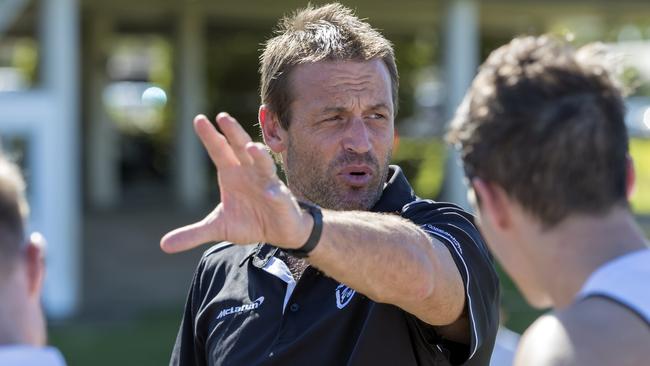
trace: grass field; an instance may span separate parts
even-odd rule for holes
[[[631,200],[632,207],[637,214],[644,215],[650,215],[650,139],[633,139],[630,144],[630,152],[633,158],[636,172],[636,188]]]
[[[157,310],[132,319],[110,322],[104,320],[89,322],[79,321],[70,323],[51,326],[49,330],[50,343],[59,348],[65,357],[69,366],[83,366],[87,365],[98,366],[131,366],[168,365],[171,352],[180,323],[183,308],[180,304],[178,309]]]

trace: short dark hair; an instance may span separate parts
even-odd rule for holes
[[[13,163],[8,160],[0,153],[0,275],[5,275],[7,270],[11,270],[16,259],[18,257],[25,239],[24,227],[26,218],[29,210],[25,196],[25,183],[18,167]]]
[[[624,107],[620,89],[611,76],[604,62],[598,62],[593,46],[577,50],[565,42],[549,36],[529,37],[516,38],[493,52],[483,64],[453,122],[447,140],[459,147],[466,174],[469,178],[478,177],[486,181],[496,183],[548,228],[553,226],[572,213],[595,215],[605,213],[614,205],[627,205],[626,192],[626,170],[628,154],[628,138],[624,118]]]
[[[380,58],[387,67],[391,80],[394,114],[397,113],[398,88],[399,80],[392,44],[371,26],[354,15],[353,11],[337,3],[316,7],[308,6],[280,20],[275,36],[267,41],[260,59],[261,89],[261,102],[267,105],[272,112],[276,114],[282,127],[287,129],[291,119],[290,106],[292,99],[289,77],[293,68],[297,65],[322,61],[367,61]]]

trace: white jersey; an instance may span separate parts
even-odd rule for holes
[[[5,366],[65,366],[65,362],[62,356],[58,350],[52,347],[34,347],[26,345],[4,345],[0,347],[0,365]]]
[[[597,269],[587,280],[578,295],[578,300],[593,296],[602,296],[613,300],[625,306],[636,313],[650,325],[650,249],[643,249],[626,254],[608,262]]]

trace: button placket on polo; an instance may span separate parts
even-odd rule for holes
[[[301,316],[302,300],[306,292],[315,289],[316,284],[315,283],[318,277],[318,272],[312,267],[308,267],[303,274],[297,283],[295,288],[289,300],[290,305],[286,308],[290,311],[284,312],[280,322],[280,326],[278,330],[278,335],[270,348],[274,352],[280,347],[293,341],[298,334],[296,326],[297,326],[297,318]]]

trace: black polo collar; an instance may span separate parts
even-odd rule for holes
[[[278,252],[279,248],[266,244],[258,243],[252,247],[252,248],[239,264],[240,267],[244,265],[248,260],[252,258],[252,263],[255,267],[260,268],[264,268],[274,255]]]
[[[370,211],[377,212],[401,212],[403,207],[417,198],[414,192],[400,167],[396,165],[389,165],[389,177],[378,202],[373,207]]]
[[[417,198],[414,192],[400,167],[396,165],[389,165],[389,176],[380,198],[370,211],[387,213],[394,212],[400,212],[405,205],[413,201]],[[277,252],[279,248],[266,244],[257,243],[251,250],[244,259],[240,263],[241,267],[248,259],[252,258],[252,264],[258,268],[263,268]]]

